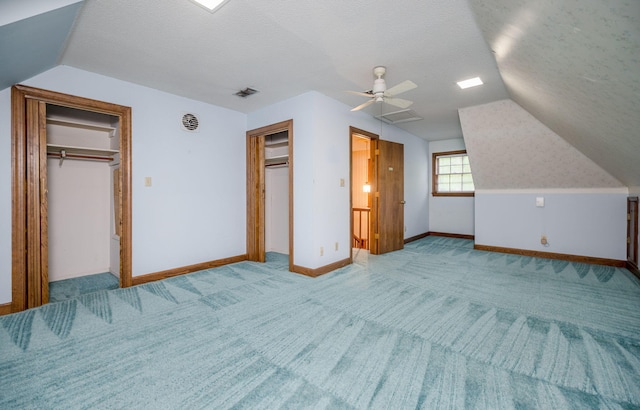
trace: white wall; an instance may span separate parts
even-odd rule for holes
[[[640,186],[637,186],[633,187],[629,187],[629,196],[635,196],[640,197]],[[640,232],[639,230],[638,235],[636,240],[640,245]]]
[[[429,186],[429,230],[433,232],[459,234],[474,235],[474,197],[458,197],[436,196],[431,195],[433,182],[430,177]],[[429,175],[432,176],[432,154],[438,152],[443,152],[461,150],[465,149],[464,139],[459,139],[433,141],[429,143]]]
[[[271,251],[289,255],[289,167],[282,167],[266,168],[265,173],[265,248],[267,252]]]
[[[27,85],[128,106],[132,107],[132,148],[133,276],[244,254],[246,250],[246,155],[245,146],[246,116],[241,113],[65,66],[59,66],[24,82]],[[11,302],[11,182],[10,89],[0,90],[0,214],[0,303]],[[200,133],[186,133],[179,128],[179,120],[183,112],[194,112],[200,116]],[[152,177],[152,187],[144,187],[145,176]]]
[[[627,194],[625,188],[616,190],[527,190],[518,191],[510,190],[502,191],[494,190],[476,191],[476,231],[475,242],[479,245],[494,246],[622,260],[626,260],[626,202]],[[536,207],[536,197],[544,197],[544,207]],[[540,241],[542,235],[546,235],[549,243],[547,247],[543,246]]]
[[[626,198],[628,191],[621,183],[510,99],[458,110],[475,183],[475,241],[477,245],[484,245],[622,260],[626,259]],[[545,208],[536,208],[535,200],[537,196],[545,196]],[[549,246],[545,247],[539,243],[542,234],[548,235]]]
[[[248,119],[248,129],[253,129],[289,119],[294,119],[293,145],[294,199],[294,263],[302,267],[315,268],[348,258],[350,254],[350,212],[349,125],[380,135],[384,139],[405,144],[405,223],[407,227],[405,238],[428,232],[428,143],[396,127],[385,125],[363,113],[351,113],[349,107],[316,92],[309,92],[249,114]],[[340,179],[345,180],[345,187],[340,187]],[[320,247],[324,248],[324,255],[320,256]],[[339,249],[335,250],[336,241]]]
[[[58,158],[50,158],[47,162],[48,192],[49,282],[91,274],[107,272],[110,270],[111,207],[111,170],[108,163],[67,160],[60,167]]]
[[[11,178],[12,170],[10,125],[11,121],[10,89],[0,90],[0,304],[11,302],[11,265],[12,261],[11,250],[11,234],[12,230],[11,213]]]

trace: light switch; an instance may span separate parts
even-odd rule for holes
[[[544,197],[536,197],[536,207],[544,207]]]
[[[345,180],[344,178],[340,178],[340,187],[344,187],[345,185]]]
[[[144,180],[144,186],[147,187],[151,187],[152,185],[152,178],[150,177],[145,177]]]

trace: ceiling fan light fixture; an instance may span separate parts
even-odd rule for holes
[[[474,77],[469,79],[457,82],[458,86],[462,89],[478,86],[483,84],[482,80],[478,77]]]
[[[210,12],[213,13],[223,6],[223,5],[229,1],[230,0],[189,0],[196,4],[204,8]]]

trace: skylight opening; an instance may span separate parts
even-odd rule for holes
[[[462,89],[478,86],[483,84],[482,80],[478,77],[474,77],[469,79],[457,82],[458,86]]]
[[[210,12],[213,13],[223,6],[228,0],[190,0],[194,3],[204,8]]]

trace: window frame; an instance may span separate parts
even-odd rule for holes
[[[432,153],[432,196],[464,197],[475,197],[475,183],[474,186],[474,192],[467,191],[461,192],[440,192],[437,190],[438,184],[438,175],[436,171],[438,157],[452,156],[459,155],[467,155],[467,150],[454,150],[456,151],[436,152]]]

